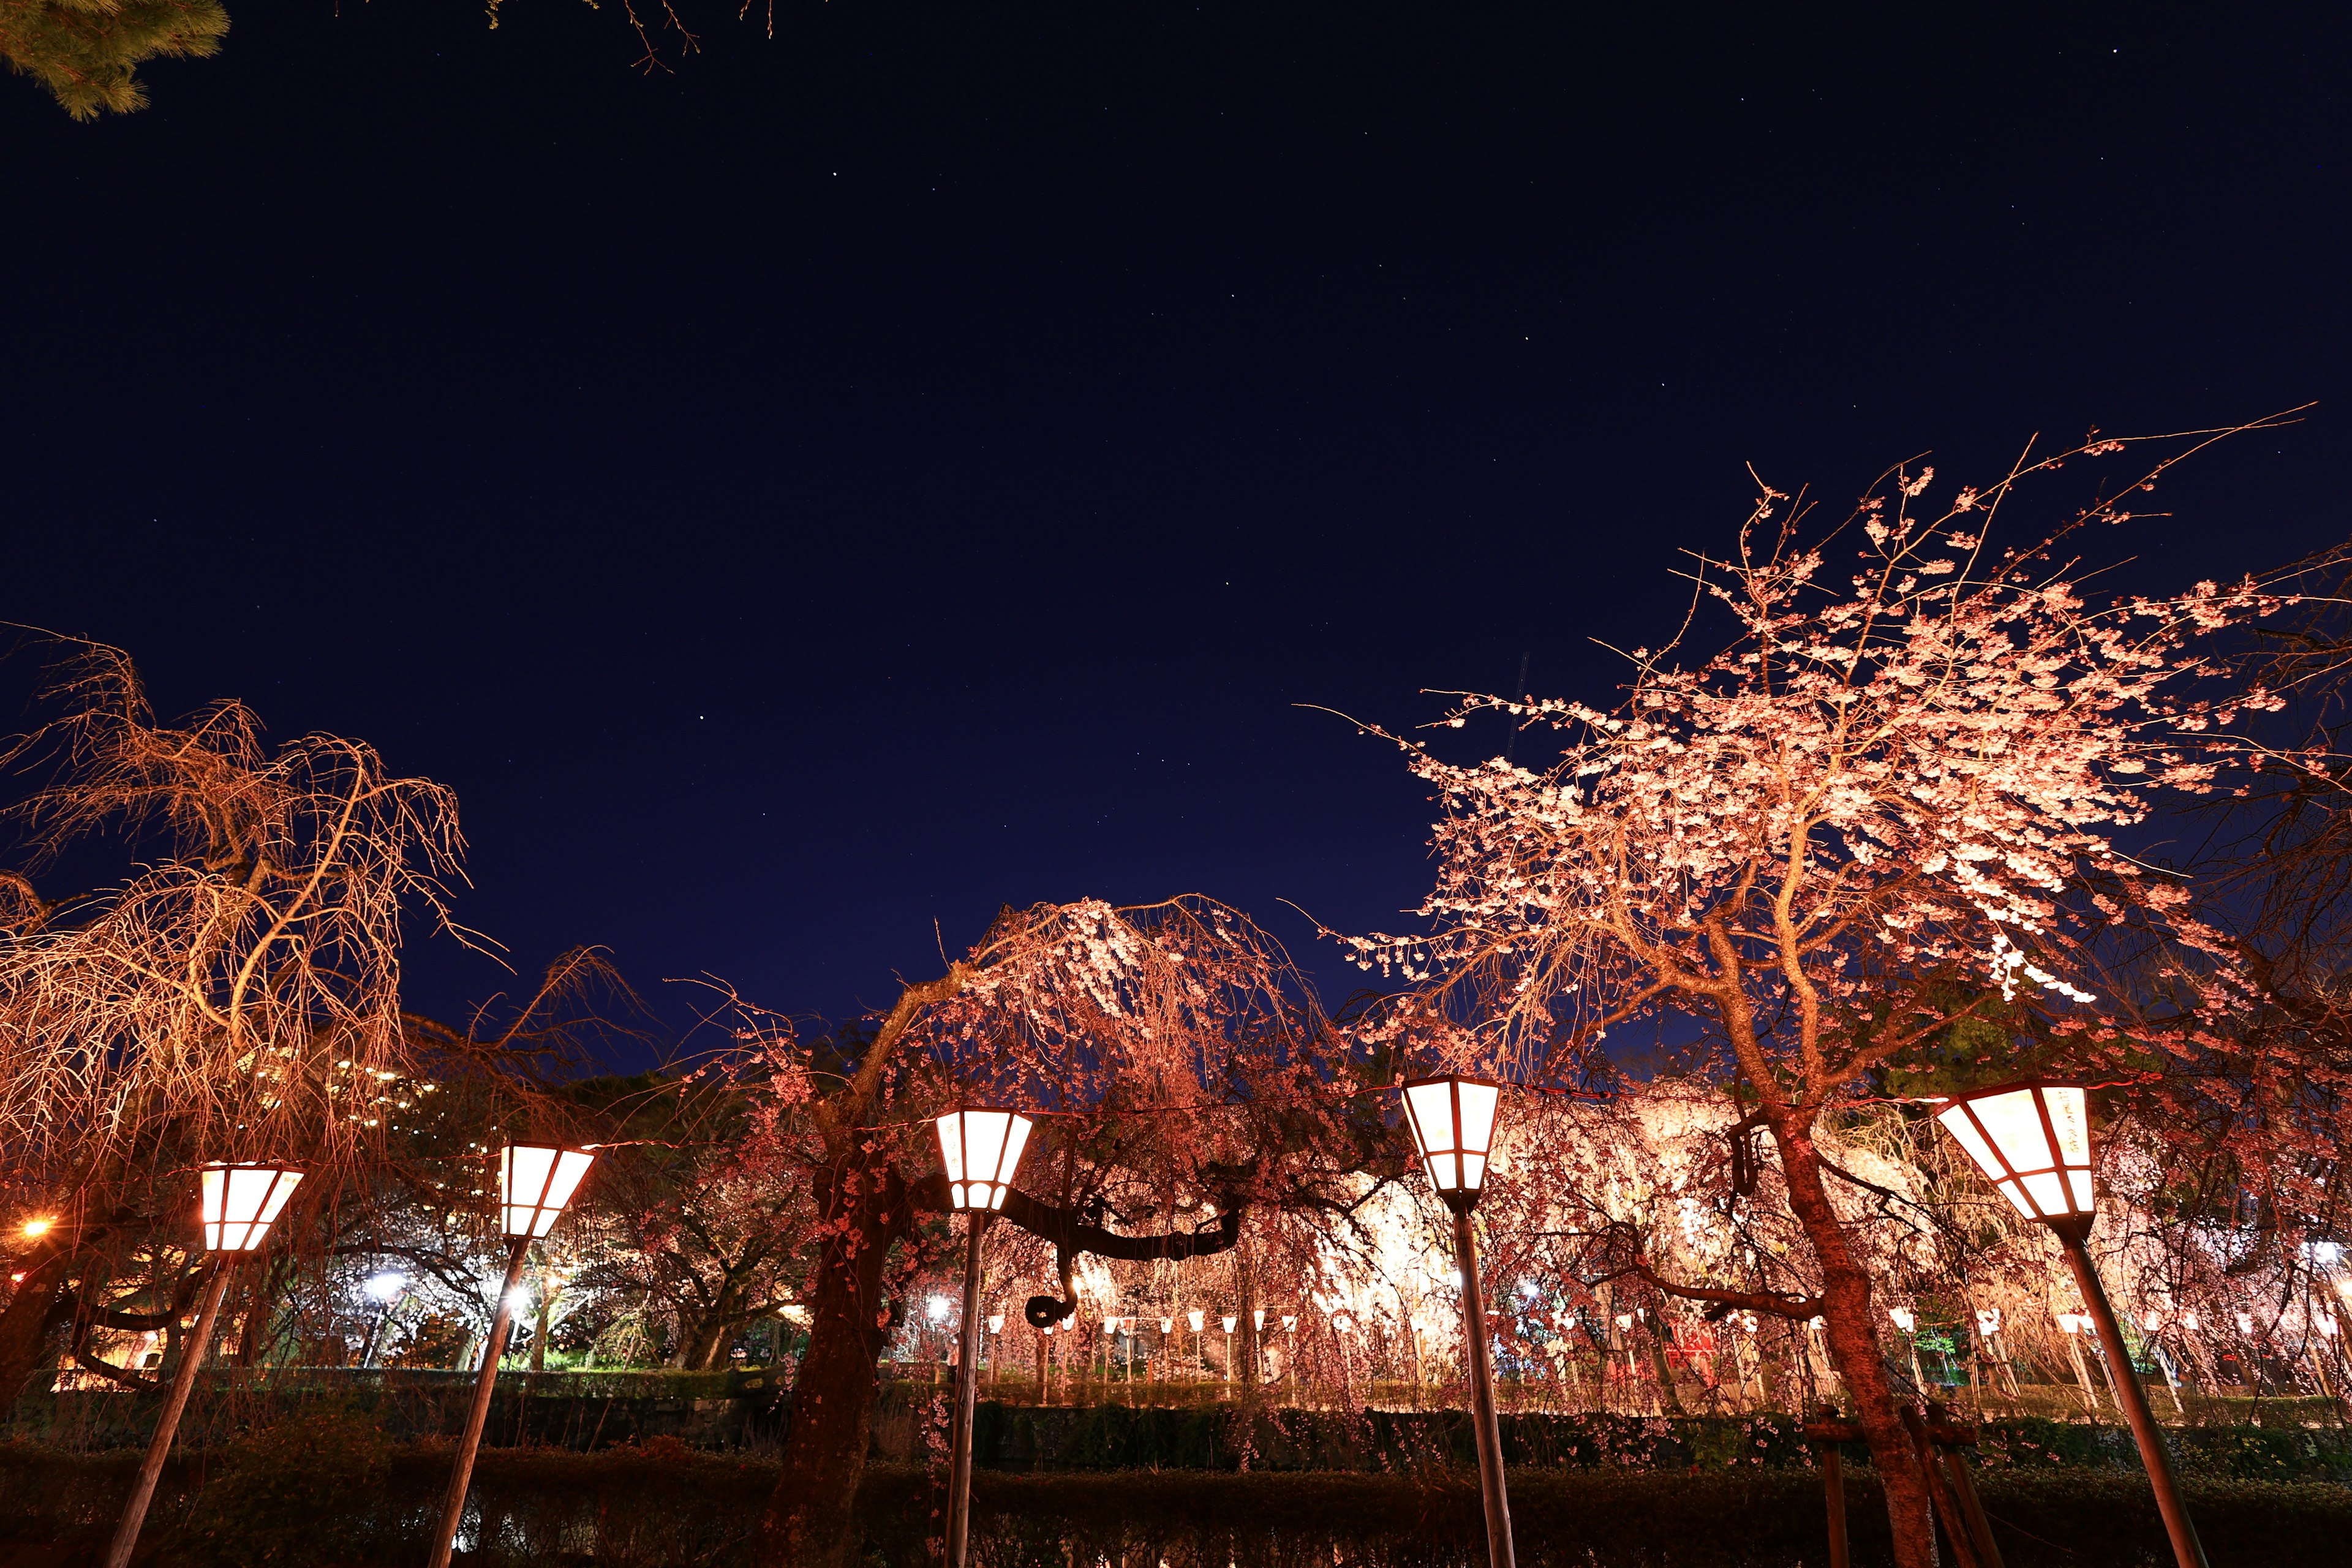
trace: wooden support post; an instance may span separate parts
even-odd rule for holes
[[[1962,1518],[1925,1422],[1918,1409],[1906,1402],[1898,1405],[1898,1413],[1909,1434],[1934,1504],[1934,1510],[1943,1524],[1957,1568],[1979,1568],[1970,1530]]]
[[[1832,1440],[1822,1443],[1822,1457],[1829,1542],[1830,1568],[1850,1568],[1851,1563],[1847,1531],[1847,1517],[1842,1473],[1842,1457],[1837,1443]],[[1837,1414],[1834,1407],[1824,1406],[1821,1413],[1824,1425]]]

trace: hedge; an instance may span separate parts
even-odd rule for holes
[[[1457,1469],[1415,1475],[1178,1471],[976,1476],[973,1561],[982,1568],[1070,1568],[1071,1563],[1213,1568],[1453,1568],[1484,1560],[1475,1479]],[[150,1518],[151,1568],[402,1568],[418,1562],[451,1456],[444,1446],[391,1446],[350,1420],[286,1425],[243,1444],[173,1465]],[[557,1450],[485,1451],[476,1473],[477,1538],[461,1561],[477,1568],[722,1568],[745,1562],[744,1544],[778,1473],[772,1461],[732,1460],[658,1443],[583,1456]],[[1668,1472],[1603,1469],[1514,1471],[1509,1480],[1519,1558],[1533,1568],[1790,1568],[1826,1558],[1820,1479],[1792,1468]],[[2144,1478],[2114,1470],[1986,1470],[1979,1484],[2010,1568],[2128,1568],[2169,1561]],[[2217,1568],[2252,1563],[2352,1564],[2352,1492],[2338,1487],[2189,1477],[2187,1496]],[[63,1543],[65,1556],[102,1544],[138,1458],[133,1453],[76,1456],[0,1444],[0,1540]],[[906,1467],[874,1467],[857,1501],[872,1568],[919,1568],[930,1561],[939,1477]],[[1887,1539],[1874,1478],[1863,1470],[1847,1478],[1856,1564],[1884,1563]]]

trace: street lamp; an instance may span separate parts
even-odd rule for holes
[[[200,1220],[204,1249],[215,1255],[195,1327],[184,1348],[173,1384],[105,1561],[107,1568],[126,1568],[215,1327],[236,1262],[262,1246],[269,1231],[303,1174],[288,1167],[247,1163],[204,1166],[200,1177]]]
[[[2111,1383],[2138,1445],[2179,1568],[2206,1568],[2206,1558],[2179,1491],[2163,1438],[2131,1366],[2122,1334],[2086,1246],[2095,1215],[2095,1165],[2085,1089],[2079,1086],[2030,1080],[1988,1088],[1956,1097],[1937,1117],[2006,1200],[2023,1216],[2047,1225],[2061,1244],[2088,1310],[2086,1326],[2095,1330],[2109,1367]]]
[[[496,1376],[518,1302],[528,1298],[519,1288],[531,1241],[547,1236],[566,1208],[595,1159],[593,1150],[556,1145],[509,1144],[501,1150],[499,1167],[499,1207],[501,1229],[510,1247],[509,1266],[498,1296],[492,1323],[434,1543],[430,1568],[448,1568],[456,1533],[462,1521],[470,1476],[495,1389]]]
[[[983,1235],[992,1214],[1002,1209],[1034,1124],[1029,1118],[1004,1109],[961,1108],[936,1118],[935,1124],[951,1207],[966,1215],[967,1248],[955,1430],[953,1436],[948,1532],[948,1568],[963,1568],[967,1556],[972,1434],[976,1415],[977,1368],[982,1279]]]
[[[1491,1365],[1475,1238],[1470,1217],[1484,1187],[1500,1092],[1497,1083],[1450,1075],[1408,1082],[1402,1088],[1407,1120],[1419,1155],[1438,1194],[1453,1214],[1471,1377],[1479,1468],[1491,1568],[1514,1568],[1515,1557],[1493,1392]]]

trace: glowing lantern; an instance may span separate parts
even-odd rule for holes
[[[995,1109],[963,1109],[938,1117],[936,1127],[952,1207],[959,1210],[1001,1210],[1034,1124],[1030,1119],[1012,1110]]]
[[[1185,1315],[1192,1331],[1198,1334],[1203,1331],[1205,1318],[1204,1310],[1189,1310]]]
[[[1466,1211],[1476,1204],[1484,1185],[1501,1086],[1489,1081],[1449,1076],[1410,1082],[1402,1086],[1407,1119],[1419,1152],[1435,1189],[1449,1206]]]
[[[1296,1315],[1285,1314],[1281,1319],[1282,1327],[1286,1332],[1295,1331],[1296,1324],[1297,1320]]]
[[[1171,1317],[1161,1317],[1160,1321],[1160,1332],[1165,1336],[1173,1332],[1174,1327],[1174,1319]]]
[[[1989,1337],[2000,1331],[2001,1317],[2000,1309],[1980,1309],[1976,1310],[1975,1317],[1980,1335]]]
[[[988,1331],[992,1335],[1001,1334],[1004,1320],[1003,1314],[994,1314],[988,1317]]]
[[[2033,1082],[1990,1089],[1955,1098],[1937,1117],[2001,1194],[2025,1217],[2049,1222],[2086,1221],[2095,1212],[2093,1154],[2084,1089],[2080,1087]]]
[[[593,1152],[554,1146],[509,1144],[501,1151],[500,1176],[503,1233],[510,1238],[537,1238],[548,1235],[572,1198],[594,1159]]]
[[[277,1166],[240,1163],[208,1165],[201,1172],[201,1213],[204,1244],[208,1251],[245,1253],[258,1249],[303,1173]]]
[[[1889,1308],[1889,1317],[1897,1327],[1906,1332],[1915,1331],[1916,1323],[1916,1313],[1910,1308]]]

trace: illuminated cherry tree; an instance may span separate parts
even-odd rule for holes
[[[1928,1499],[1881,1354],[1870,1271],[1838,1202],[1815,1129],[1866,1077],[1965,1040],[1993,1071],[2030,1036],[2083,1072],[2134,1068],[2138,1051],[2193,1052],[2251,999],[2233,950],[2190,914],[2189,889],[2135,858],[2124,838],[2164,799],[2215,787],[2205,740],[2267,695],[2210,696],[2209,634],[2272,607],[2253,587],[2201,584],[2174,597],[2092,600],[2061,543],[2128,517],[2124,503],[2164,471],[2142,468],[2039,548],[2000,549],[1990,530],[2025,478],[2126,450],[2123,441],[2097,440],[2017,468],[1988,488],[1936,489],[1933,468],[1892,473],[1837,529],[1817,530],[1790,498],[1766,488],[1727,559],[1697,561],[1693,616],[1664,650],[1635,649],[1623,698],[1607,709],[1568,700],[1462,695],[1446,725],[1492,712],[1553,736],[1558,758],[1543,768],[1446,763],[1427,743],[1399,742],[1442,805],[1425,931],[1358,941],[1362,963],[1418,988],[1425,1056],[1537,1080],[1607,1072],[1609,1032],[1679,1015],[1704,1025],[1695,1065],[1732,1085],[1767,1134],[1810,1258],[1758,1258],[1749,1289],[1699,1288],[1648,1258],[1634,1262],[1659,1289],[1733,1310],[1825,1321],[1828,1346],[1882,1473],[1903,1563],[1929,1561]],[[1736,627],[1722,651],[1694,658],[1684,651],[1710,603]]]
[[[748,1158],[768,1161],[778,1180],[805,1183],[814,1217],[810,1340],[794,1384],[794,1417],[778,1487],[760,1530],[759,1562],[779,1564],[843,1562],[856,1544],[850,1510],[867,1453],[877,1354],[923,1273],[947,1245],[946,1193],[929,1118],[960,1100],[1016,1104],[1044,1118],[1001,1217],[1053,1248],[1060,1300],[1041,1304],[1049,1314],[1076,1304],[1077,1260],[1178,1261],[1231,1251],[1253,1205],[1341,1202],[1333,1181],[1359,1163],[1335,1144],[1318,1068],[1328,1042],[1281,949],[1240,914],[1211,900],[1192,897],[1123,910],[1093,900],[1003,911],[986,936],[939,978],[906,986],[870,1037],[854,1042],[854,1059],[820,1063],[778,1021],[750,1014],[739,1074],[762,1091]]]

